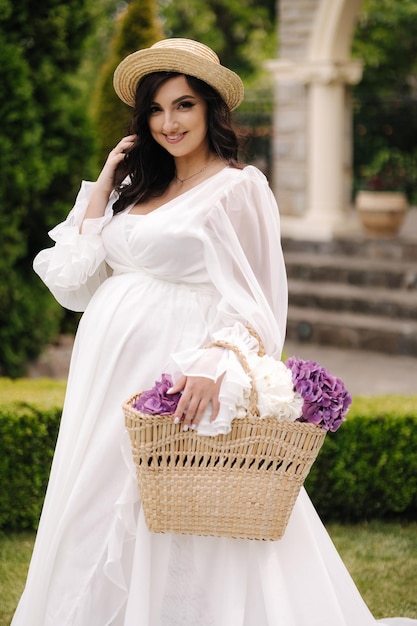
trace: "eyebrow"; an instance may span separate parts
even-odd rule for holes
[[[192,95],[183,95],[179,97],[172,101],[172,105],[178,104],[180,102],[184,100],[188,100],[191,99],[196,100],[196,97]],[[155,101],[151,103],[154,105],[159,104],[159,103]]]

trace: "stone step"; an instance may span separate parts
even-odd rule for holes
[[[408,262],[394,259],[370,259],[359,256],[351,256],[322,253],[314,253],[308,252],[283,252],[287,269],[288,278],[319,282],[345,283],[366,286],[408,290],[417,292],[417,263]]]
[[[349,312],[375,316],[382,316],[391,318],[417,320],[417,289],[410,290],[360,286],[354,285],[328,282],[324,283],[314,282],[303,280],[289,279],[289,304],[299,307],[314,308],[324,311]]]
[[[288,338],[315,344],[376,351],[417,357],[417,281],[417,247],[415,238],[407,238],[409,233],[405,233],[400,237],[391,240],[373,239],[357,236],[325,242],[292,240],[284,238],[282,242],[289,284]]]
[[[304,253],[338,255],[353,257],[358,257],[367,259],[392,260],[402,261],[412,263],[417,263],[417,247],[415,237],[408,239],[403,237],[391,239],[375,239],[358,236],[341,239],[336,239],[327,242],[313,241],[305,241],[283,238],[282,243],[284,254],[289,253]],[[416,222],[417,220],[417,209],[413,209],[416,213]]]
[[[288,339],[316,344],[375,351],[388,354],[397,354],[413,356],[417,357],[417,321],[411,320],[401,320],[341,311],[328,311],[290,305],[288,314],[287,335]]]

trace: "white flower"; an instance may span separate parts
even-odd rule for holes
[[[248,356],[248,362],[254,379],[255,385],[258,395],[258,400],[257,404],[261,418],[274,417],[281,421],[294,421],[301,416],[303,401],[302,397],[294,391],[294,388],[291,371],[286,367],[284,363],[268,356],[258,357],[260,356],[252,354]],[[248,401],[247,394],[244,395],[248,407]]]

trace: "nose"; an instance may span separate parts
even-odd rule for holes
[[[172,113],[167,112],[164,117],[163,124],[163,131],[167,133],[169,133],[177,130],[179,125],[178,121],[177,121]]]

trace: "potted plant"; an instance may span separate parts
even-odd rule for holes
[[[355,204],[365,233],[371,236],[390,237],[397,235],[404,221],[408,207],[407,193],[415,182],[416,173],[412,163],[414,155],[402,152],[397,148],[383,148],[377,153],[372,161],[362,169],[362,175],[364,182],[363,188],[357,192]]]

